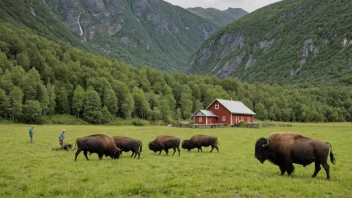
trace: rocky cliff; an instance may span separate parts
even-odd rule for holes
[[[186,65],[187,60],[200,44],[214,32],[218,27],[210,22],[181,8],[159,0],[51,0],[45,0],[44,2],[49,6],[52,12],[56,14],[75,35],[79,37],[82,43],[87,43],[93,47],[98,53],[110,57],[115,57],[123,61],[136,66],[141,65],[147,65],[160,70],[171,72],[181,71],[182,66]]]
[[[216,75],[220,78],[235,78],[241,81],[254,82],[274,82],[281,83],[304,82],[321,83],[319,82],[343,83],[350,82],[352,72],[351,65],[352,49],[351,24],[352,16],[348,8],[352,6],[352,2],[344,2],[329,0],[323,4],[317,0],[308,1],[302,0],[286,0],[260,9],[243,17],[237,21],[223,28],[207,39],[192,57],[190,62],[184,69],[185,73],[193,74]]]

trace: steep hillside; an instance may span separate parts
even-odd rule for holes
[[[213,8],[209,8],[205,9],[200,7],[196,7],[194,8],[188,8],[187,10],[203,18],[212,23],[217,25],[218,27],[222,27],[231,23],[240,18],[248,13],[242,9],[236,8],[228,8],[227,10],[223,11],[218,10]]]
[[[328,0],[323,3],[318,0],[286,0],[260,9],[223,28],[206,40],[197,52],[193,56],[188,66],[183,70],[190,74],[202,74],[206,75],[215,74],[221,78],[235,78],[241,81],[254,82],[273,82],[282,83],[303,82],[307,81],[313,83],[352,83],[352,23],[352,13],[350,9],[352,5],[352,1],[342,1]]]
[[[37,0],[31,1],[9,0],[2,0],[0,4],[0,22],[6,22],[10,23],[19,27],[27,27],[33,30],[37,34],[48,38],[55,41],[60,41],[60,40],[68,42],[74,45],[82,45],[75,35],[58,19],[57,19],[46,5]]]
[[[180,7],[175,6],[160,0],[41,0],[26,1],[16,0],[3,0],[0,6],[1,14],[0,12],[1,21],[8,22],[14,24],[24,25],[34,30],[37,34],[45,36],[53,40],[62,40],[95,53],[109,57],[113,57],[136,66],[143,65],[147,65],[157,69],[170,72],[181,71],[183,66],[187,64],[187,62],[192,54],[201,44],[208,37],[217,29],[217,25],[213,24],[198,16]]]

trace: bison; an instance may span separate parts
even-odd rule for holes
[[[329,166],[327,160],[330,150],[330,159],[333,164],[335,164],[335,160],[331,144],[327,142],[321,142],[321,141],[309,138],[296,133],[281,133],[273,133],[267,138],[261,138],[256,141],[255,148],[255,156],[262,164],[267,159],[273,163],[279,166],[282,176],[286,171],[289,177],[294,170],[293,163],[299,164],[305,167],[315,161],[315,170],[312,177],[316,177],[321,168],[320,165],[322,165],[326,172],[327,179],[330,180]]]
[[[201,152],[202,150],[202,146],[206,147],[210,146],[213,148],[209,151],[212,152],[215,147],[219,153],[218,144],[219,144],[216,136],[210,136],[198,134],[193,136],[192,136],[190,140],[184,140],[182,143],[182,148],[187,150],[190,151],[191,149],[198,148],[198,153],[200,149]]]
[[[97,134],[88,136],[80,138],[76,139],[75,149],[77,145],[77,151],[75,155],[75,162],[77,158],[77,157],[82,150],[87,160],[89,160],[87,155],[88,151],[90,153],[97,153],[99,157],[99,160],[102,160],[103,155],[108,156],[109,156],[114,159],[118,159],[120,155],[121,151],[120,149],[116,147],[115,143],[113,138],[107,135],[101,134]]]
[[[135,159],[138,153],[138,159],[140,159],[140,154],[142,151],[142,143],[141,141],[130,137],[118,136],[114,136],[113,138],[115,142],[116,146],[125,152],[132,151],[132,154],[131,156],[132,158],[133,154]]]
[[[168,149],[172,149],[171,148],[174,150],[173,155],[175,154],[177,148],[178,152],[178,153],[180,157],[180,149],[179,147],[180,143],[180,139],[176,137],[164,135],[162,135],[157,137],[156,136],[155,140],[149,143],[149,149],[155,152],[159,151],[159,155],[161,154],[162,150],[166,150],[165,151],[168,156]]]

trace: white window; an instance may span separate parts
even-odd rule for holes
[[[242,115],[241,117],[241,121],[244,121],[244,117]]]
[[[250,123],[250,117],[247,117],[247,123]]]
[[[215,109],[219,109],[219,103],[216,103],[215,105]]]
[[[226,121],[226,116],[222,116],[222,121]]]
[[[202,122],[202,117],[199,117],[199,122]]]

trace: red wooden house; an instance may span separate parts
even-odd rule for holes
[[[224,124],[233,125],[238,123],[241,121],[248,123],[253,123],[254,119],[255,113],[246,106],[241,102],[237,101],[227,100],[216,99],[204,110],[198,110],[193,116],[194,124],[202,124],[206,125],[217,124]]]

